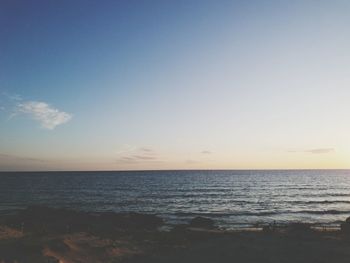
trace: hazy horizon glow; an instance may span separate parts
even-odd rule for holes
[[[156,1],[20,1],[0,2],[0,170],[121,170],[164,169],[267,169],[350,168],[350,48],[350,1],[344,1]]]

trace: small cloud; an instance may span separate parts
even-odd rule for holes
[[[200,153],[204,154],[212,154],[212,152],[207,150],[205,150]]]
[[[10,154],[2,153],[0,153],[0,171],[17,171],[22,170],[20,171],[37,170],[49,168],[50,164],[48,160],[35,158],[19,156]]]
[[[131,150],[127,152],[122,152],[117,160],[118,163],[124,164],[128,163],[129,164],[135,164],[148,162],[152,161],[153,162],[159,162],[157,155],[152,148],[139,148],[136,150]]]
[[[143,147],[139,149],[141,152],[148,152],[149,153],[154,151],[150,148]]]
[[[313,149],[307,150],[304,152],[315,154],[324,154],[333,152],[336,150],[333,148],[316,148],[318,149]]]
[[[116,154],[120,155],[128,153],[134,151],[136,148],[133,146],[125,144],[126,145],[122,145],[116,153]]]
[[[153,160],[157,158],[155,156],[151,156],[143,155],[144,156],[140,155],[134,155],[133,158],[141,160]]]
[[[314,149],[298,150],[290,150],[287,152],[292,153],[303,153],[320,154],[325,154],[334,152],[336,150],[333,148],[316,148]]]
[[[123,156],[122,157],[121,156],[119,160],[126,161],[134,161],[135,159],[133,157]]]
[[[17,104],[16,115],[21,113],[30,115],[33,119],[39,122],[43,128],[51,130],[57,126],[65,123],[71,120],[72,116],[71,114],[61,111],[55,108],[44,102],[30,101],[25,102],[21,102]]]

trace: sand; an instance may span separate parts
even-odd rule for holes
[[[304,262],[312,263],[331,262],[350,262],[350,234],[340,231],[325,231],[313,230],[305,225],[297,225],[286,228],[273,229],[262,231],[229,231],[212,228],[188,226],[184,225],[175,227],[172,231],[160,231],[159,227],[164,223],[156,216],[136,214],[117,214],[109,213],[95,214],[45,208],[30,208],[25,212],[12,216],[2,217],[0,221],[0,262],[32,262],[38,263],[59,262],[63,263],[122,262],[134,263],[149,262],[184,262],[199,263],[228,262],[257,262],[261,263]]]

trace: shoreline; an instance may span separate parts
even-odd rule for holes
[[[339,230],[341,226],[345,219],[349,217],[350,215],[344,215],[344,220],[339,220],[327,222],[319,222],[303,220],[293,220],[289,221],[275,220],[265,221],[259,220],[250,223],[244,222],[221,223],[215,216],[211,216],[211,213],[201,213],[193,214],[192,216],[188,215],[185,219],[180,217],[178,218],[172,215],[172,219],[160,213],[137,212],[133,211],[100,211],[82,210],[69,207],[52,206],[42,205],[35,205],[33,206],[28,206],[24,208],[13,209],[3,210],[0,211],[0,219],[8,217],[15,216],[28,209],[33,207],[36,208],[51,209],[59,211],[68,211],[90,215],[105,214],[113,214],[117,215],[134,214],[147,215],[156,216],[163,220],[163,225],[167,227],[167,228],[171,228],[177,225],[181,225],[189,223],[193,218],[198,217],[203,217],[211,219],[216,224],[219,229],[230,231],[237,231],[253,229],[262,229],[267,226],[274,224],[280,228],[288,227],[288,225],[296,223],[307,224],[312,228],[317,229],[335,229]]]
[[[26,209],[14,215],[0,216],[0,262],[70,263],[121,262],[129,263],[164,262],[189,262],[193,263],[226,262],[268,262],[346,262],[350,256],[350,220],[342,223],[342,229],[316,229],[313,225],[305,223],[293,223],[286,225],[270,224],[253,228],[229,230],[218,227],[213,220],[203,217],[195,217],[187,224],[178,224],[168,229],[163,219],[155,215],[134,213],[115,213],[109,212],[93,213],[34,206]],[[302,248],[303,260],[298,257]]]
[[[161,172],[194,171],[250,171],[350,171],[350,168],[255,168],[257,169],[246,168],[236,169],[238,168],[220,169],[193,169],[141,169],[137,170],[133,169],[127,170],[6,170],[0,171],[0,176],[2,172],[3,173],[51,173],[49,172],[57,173],[64,172],[62,173],[73,172],[83,173],[92,172],[92,173],[99,172]]]

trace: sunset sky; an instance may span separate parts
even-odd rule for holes
[[[114,170],[145,169],[229,169],[350,168],[350,1],[260,1],[150,0],[100,1],[2,0],[0,4],[0,170]]]

